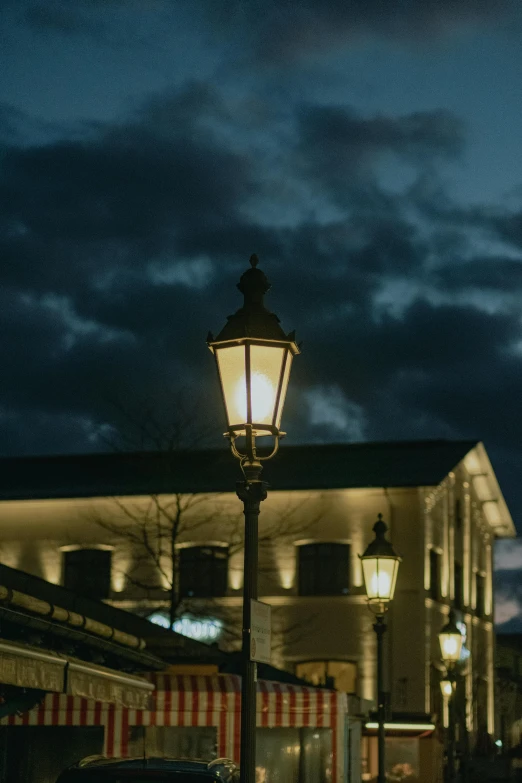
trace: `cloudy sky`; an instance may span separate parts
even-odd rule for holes
[[[101,449],[114,418],[114,399],[138,405],[145,399],[164,406],[178,387],[217,411],[216,381],[204,337],[240,304],[235,284],[253,251],[274,284],[268,303],[304,344],[287,402],[285,426],[291,442],[404,438],[476,438],[484,440],[518,527],[522,533],[522,493],[518,476],[522,459],[522,310],[522,92],[522,8],[516,0],[111,0],[0,0],[0,136],[2,163],[0,178],[0,325],[0,452],[7,455]],[[522,548],[511,542],[497,548],[498,620],[520,628]]]

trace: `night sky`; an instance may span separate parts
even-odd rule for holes
[[[159,409],[186,393],[216,419],[216,433],[223,428],[214,368],[204,340],[209,329],[216,333],[241,301],[235,285],[254,251],[274,285],[266,301],[303,343],[303,353],[295,365],[284,418],[289,443],[420,438],[476,438],[484,441],[516,523],[522,534],[522,419],[519,412],[522,395],[522,47],[522,5],[516,0],[55,0],[0,0],[0,136],[2,163],[0,177],[0,360],[0,453],[7,455],[105,450],[114,417],[114,399],[139,407],[144,399]],[[522,547],[510,541],[497,546],[497,620],[522,631]]]

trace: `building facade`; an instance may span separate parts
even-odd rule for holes
[[[394,547],[402,557],[395,598],[388,615],[386,688],[389,693],[391,767],[435,781],[444,719],[439,686],[442,670],[437,635],[453,607],[465,638],[458,685],[460,750],[463,757],[481,734],[495,734],[492,554],[494,538],[514,535],[513,523],[484,446],[477,442],[426,442],[287,447],[266,467],[266,478],[273,484],[260,516],[260,597],[273,608],[273,662],[318,685],[334,685],[340,690],[358,696],[371,707],[375,700],[376,644],[364,591],[359,558],[370,539],[378,512],[384,515]],[[241,506],[233,492],[237,466],[226,452],[188,452],[182,455],[94,455],[87,457],[4,460],[0,491],[0,554],[3,562],[163,622],[170,621],[169,603],[175,604],[178,630],[230,649],[238,646],[242,597]],[[375,744],[368,728],[364,774],[370,780],[375,770]]]

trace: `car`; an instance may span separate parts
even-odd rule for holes
[[[149,758],[145,757],[124,759],[109,759],[105,757],[96,756],[86,758],[61,773],[56,783],[149,783],[153,781],[162,781],[166,783],[239,783],[239,768],[229,759],[217,759],[209,762],[184,759],[176,759],[161,757]]]

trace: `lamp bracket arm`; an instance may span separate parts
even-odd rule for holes
[[[268,460],[274,457],[278,451],[281,439],[286,433],[278,431],[277,433],[274,433],[274,443],[271,452],[267,455],[260,456],[257,453],[255,442],[255,436],[252,432],[247,432],[246,439],[245,453],[239,450],[236,444],[239,435],[232,431],[225,432],[225,437],[229,440],[232,453],[236,458],[240,460],[242,470],[245,475],[245,465],[260,463]]]

